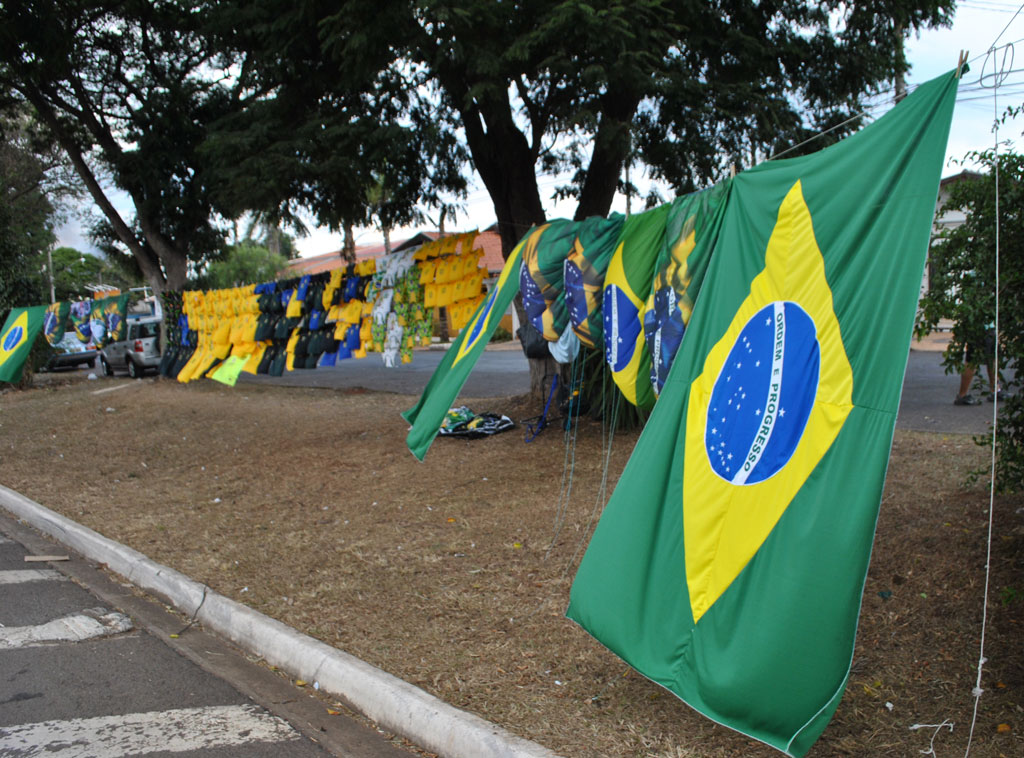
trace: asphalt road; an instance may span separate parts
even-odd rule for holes
[[[284,386],[325,387],[340,389],[362,388],[413,395],[420,394],[446,353],[443,349],[415,350],[413,362],[391,368],[384,367],[380,354],[370,354],[364,359],[347,359],[339,362],[336,366],[287,372],[279,378],[261,375],[240,374],[239,383],[270,384]],[[529,391],[529,370],[526,358],[516,344],[487,349],[469,376],[461,394],[467,397],[495,397],[522,394]]]
[[[986,432],[992,421],[992,404],[984,403],[979,406],[953,406],[960,377],[943,372],[941,351],[934,349],[912,349],[909,354],[897,424],[898,428],[932,432],[980,434]],[[371,354],[366,359],[341,361],[337,366],[288,372],[281,377],[240,375],[239,383],[347,389],[362,388],[413,395],[420,394],[445,354],[442,349],[416,350],[413,363],[391,368],[384,367],[379,355]],[[529,371],[527,361],[517,343],[492,347],[485,351],[460,393],[464,397],[499,397],[527,393],[529,389]],[[500,412],[499,407],[487,409]]]
[[[253,662],[234,649],[156,603],[133,592],[66,549],[5,516],[0,516],[0,691],[0,757],[36,756],[110,758],[131,755],[178,755],[195,758],[273,758],[284,755],[300,758],[408,758],[373,730],[344,715],[328,713],[326,704],[285,678]],[[67,555],[68,561],[28,562],[25,557]]]
[[[896,428],[911,430],[950,433],[983,434],[992,427],[994,404],[986,401],[976,406],[957,406],[952,403],[958,391],[960,378],[958,374],[946,374],[942,364],[942,354],[936,350],[910,350],[902,392]],[[975,395],[981,397],[976,390]]]

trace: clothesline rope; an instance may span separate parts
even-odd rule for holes
[[[983,66],[980,80],[984,86],[992,86],[994,132],[993,174],[995,191],[994,223],[995,227],[995,304],[994,325],[995,331],[994,366],[997,373],[992,415],[992,424],[988,516],[984,588],[982,602],[982,613],[976,683],[973,689],[974,703],[971,723],[964,758],[969,756],[978,715],[981,697],[983,693],[982,682],[984,666],[988,661],[985,655],[988,603],[991,574],[991,560],[994,525],[994,516],[998,429],[999,386],[998,381],[1000,329],[1000,241],[999,148],[999,107],[998,103],[999,87],[1006,77],[1004,72],[1013,66],[1013,43],[997,48],[992,46]],[[995,69],[990,76],[991,85],[986,85],[986,71],[990,59]],[[995,60],[999,50],[1003,50],[1001,60]],[[1005,27],[997,39],[1005,32]]]

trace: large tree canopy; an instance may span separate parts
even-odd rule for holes
[[[211,53],[188,6],[170,0],[113,2],[106,0],[37,0],[0,5],[0,86],[27,102],[61,145],[116,237],[132,252],[146,278],[156,290],[183,285],[190,261],[201,261],[219,250],[222,238],[213,222],[216,210],[209,197],[209,177],[195,151],[205,137],[204,125],[237,105],[221,70],[224,61]],[[106,178],[128,195],[135,209],[135,219],[123,219],[103,187]]]
[[[11,307],[34,305],[49,299],[42,276],[42,268],[46,261],[46,252],[54,242],[53,230],[61,188],[54,187],[51,174],[57,165],[52,149],[41,136],[27,113],[20,107],[0,109],[0,323]]]
[[[748,166],[823,129],[846,123],[831,134],[833,139],[856,128],[865,100],[907,69],[901,50],[904,36],[921,27],[948,23],[954,3],[950,0],[824,2],[725,0],[551,1],[453,0],[352,0],[315,25],[322,50],[336,61],[361,60],[370,43],[387,65],[377,80],[417,96],[414,103],[433,114],[429,120],[465,140],[475,168],[491,196],[506,251],[544,214],[537,173],[574,171],[572,181],[561,193],[578,197],[577,218],[607,214],[630,151],[681,193],[718,180],[730,165]]]
[[[390,43],[391,24],[400,22],[386,3],[376,6],[316,0],[299,4],[280,0],[239,3],[210,0],[205,6],[205,28],[211,40],[228,58],[245,61],[234,73],[241,89],[252,98],[246,107],[213,123],[202,155],[218,172],[217,201],[232,215],[250,210],[291,222],[300,207],[312,213],[320,223],[333,229],[376,223],[385,228],[419,221],[419,209],[441,205],[441,193],[462,193],[466,184],[460,172],[466,154],[451,129],[434,121],[434,112],[424,107],[409,72],[396,57]],[[346,17],[345,44],[324,37],[333,17]]]
[[[555,173],[570,177],[558,194],[578,198],[577,218],[608,213],[625,162],[634,156],[680,193],[709,184],[735,165],[749,165],[837,124],[832,139],[856,127],[865,101],[906,70],[902,38],[919,28],[948,22],[954,0],[827,0],[711,0],[561,0],[310,0],[296,4],[287,0],[30,0],[0,5],[0,88],[30,104],[67,153],[109,226],[156,289],[181,287],[190,273],[221,253],[225,223],[250,211],[287,224],[303,209],[335,229],[374,222],[385,228],[415,221],[423,208],[444,207],[464,190],[467,158],[490,194],[506,251],[545,214],[537,175]],[[103,189],[105,181],[125,192],[134,204],[135,218],[123,219]]]
[[[954,183],[941,212],[962,212],[966,216],[962,225],[941,232],[929,252],[930,273],[929,290],[921,300],[917,331],[926,334],[947,318],[952,321],[952,336],[944,357],[948,372],[963,370],[968,345],[983,351],[988,331],[996,324],[996,291],[999,295],[999,363],[1004,388],[1010,391],[1002,395],[996,482],[1002,490],[1024,490],[1024,394],[1018,391],[1024,384],[1024,376],[1019,367],[1024,364],[1024,154],[991,150],[967,156],[984,171]],[[991,436],[983,438],[984,445],[990,443]]]

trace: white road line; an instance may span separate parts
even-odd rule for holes
[[[286,722],[252,704],[243,704],[151,712],[0,727],[0,754],[8,758],[114,758],[129,755],[142,755],[155,752],[182,752],[227,746],[295,740],[300,737]]]
[[[13,541],[6,538],[2,536],[0,536],[0,545],[7,544],[11,544]]]
[[[133,628],[131,620],[120,612],[109,612],[105,609],[99,607],[80,614],[74,614],[42,624],[30,626],[0,628],[0,650],[35,646],[56,642],[76,642],[96,637],[113,635],[129,631]]]
[[[21,569],[19,570],[0,570],[0,585],[16,584],[37,581],[62,581],[66,580],[65,575],[53,569]]]
[[[121,384],[104,388],[97,390],[91,392],[91,394],[96,395],[121,389],[128,387],[137,386],[141,383],[135,382],[129,382],[127,383]]]

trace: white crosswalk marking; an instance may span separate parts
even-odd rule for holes
[[[109,612],[105,609],[99,608],[53,620],[40,625],[0,628],[0,650],[24,647],[30,647],[53,642],[76,642],[96,637],[112,635],[130,631],[133,627],[131,620],[120,612]]]
[[[0,571],[0,585],[16,584],[36,581],[51,580],[63,581],[67,578],[58,571],[51,569],[24,569],[22,570],[4,570]]]
[[[254,743],[281,742],[299,739],[299,735],[284,721],[251,704],[171,710],[0,727],[0,754],[8,758],[33,758],[37,756],[51,758],[111,758],[160,752],[181,752]]]

